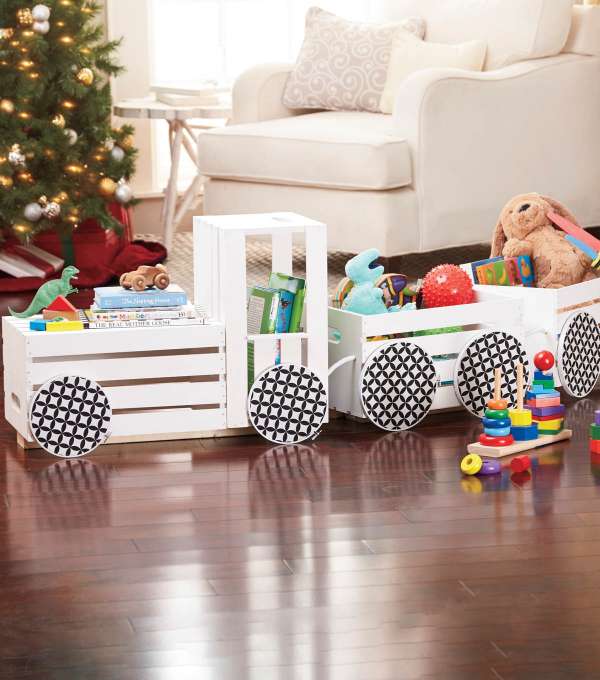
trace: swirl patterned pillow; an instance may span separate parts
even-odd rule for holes
[[[356,110],[379,112],[381,96],[385,87],[388,65],[393,41],[398,31],[407,31],[422,39],[426,30],[424,22],[420,17],[412,17],[401,23],[374,24],[348,21],[314,6],[307,13],[304,41],[295,66],[287,81],[282,100],[286,108],[297,109]]]

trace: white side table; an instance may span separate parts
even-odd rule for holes
[[[175,231],[188,210],[195,208],[200,203],[201,176],[199,172],[184,193],[182,199],[178,201],[177,186],[182,147],[193,162],[198,167],[197,145],[198,131],[218,127],[223,119],[228,120],[231,115],[231,106],[227,103],[212,105],[174,106],[162,103],[150,98],[123,100],[113,106],[114,115],[124,118],[153,119],[161,119],[167,121],[171,154],[171,169],[162,209],[161,220],[166,246],[170,249]],[[202,119],[202,122],[192,123],[194,119]]]

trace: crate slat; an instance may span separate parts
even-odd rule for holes
[[[182,408],[157,411],[151,411],[135,413],[113,413],[112,428],[112,437],[130,437],[141,434],[145,436],[171,433],[176,434],[189,432],[191,434],[205,430],[220,430],[226,427],[225,409],[201,409],[197,410]]]
[[[60,333],[25,332],[28,356],[37,357],[48,357],[66,355],[78,355],[101,354],[112,352],[142,352],[223,346],[225,342],[224,326],[218,324],[201,324],[188,326],[171,326],[151,328],[111,329],[99,329]]]
[[[302,338],[294,336],[297,334],[293,334],[289,337],[281,339],[281,363],[289,363],[297,365],[302,364]]]
[[[86,358],[78,361],[75,356],[73,360],[34,362],[30,363],[28,374],[29,385],[38,385],[57,375],[78,375],[85,376],[100,382],[110,380],[125,380],[215,375],[225,373],[225,355],[217,353],[207,354],[169,355],[157,357],[150,356],[95,359]]]

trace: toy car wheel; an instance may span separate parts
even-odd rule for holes
[[[166,273],[162,272],[154,276],[154,284],[158,289],[163,290],[167,288],[169,284],[169,277]]]
[[[382,346],[372,352],[363,366],[360,381],[360,394],[362,405],[366,415],[373,424],[382,429],[395,432],[410,429],[421,421],[430,412],[437,389],[438,378],[432,359],[421,347],[413,343],[404,341],[395,341]]]
[[[141,275],[133,275],[131,283],[132,287],[135,291],[140,292],[144,291],[146,288],[145,276]]]
[[[588,395],[593,390],[600,375],[600,330],[597,322],[593,316],[587,312],[575,312],[566,319],[560,332],[557,355],[557,364],[558,374],[562,385],[566,392],[573,397],[582,398]]]
[[[128,288],[129,286],[127,283],[127,273],[123,273],[120,277],[119,281],[119,285],[125,288]]]
[[[55,456],[66,458],[76,458],[88,454],[107,440],[111,432],[112,409],[107,395],[101,386],[91,379],[79,376],[62,375],[51,379],[42,385],[33,396],[29,412],[29,427],[34,438],[41,448]]]
[[[327,394],[323,383],[317,375],[304,366],[291,364],[280,364],[267,369],[257,377],[249,393],[247,404],[249,420],[257,432],[271,442],[281,444],[293,444],[316,438],[319,433],[328,410]]]

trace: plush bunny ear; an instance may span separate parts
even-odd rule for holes
[[[541,196],[542,199],[548,203],[549,203],[553,211],[559,215],[567,219],[575,225],[580,226],[577,221],[573,214],[562,204],[556,200],[552,198],[545,196]]]
[[[502,222],[500,216],[493,232],[492,239],[490,257],[497,257],[502,255],[502,251],[504,246],[506,242],[506,238],[503,227]]]

